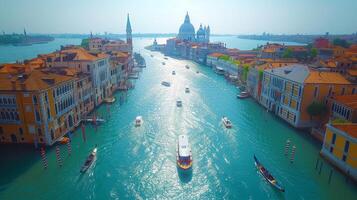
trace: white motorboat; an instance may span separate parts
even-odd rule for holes
[[[185,93],[189,93],[190,91],[189,87],[186,87],[185,89]]]
[[[161,83],[163,86],[170,87],[171,84],[169,83],[171,82],[163,81]]]
[[[143,121],[142,116],[137,116],[135,119],[135,126],[138,127],[142,125]]]
[[[106,103],[114,103],[116,99],[114,98],[116,97],[107,97],[109,98],[105,98],[103,101]]]
[[[224,70],[224,69],[220,67],[216,67],[215,73],[216,72],[218,74],[223,75],[225,71]]]
[[[91,117],[83,119],[83,121],[90,123],[104,123],[105,121],[106,120],[101,118],[95,117]]]
[[[176,103],[177,107],[182,107],[182,100],[181,99],[177,99]]]
[[[239,92],[241,93],[237,95],[237,98],[244,99],[244,98],[248,98],[249,97],[249,93],[245,91],[241,91],[243,92]]]
[[[188,136],[186,135],[180,135],[178,139],[177,150],[176,148],[177,157],[176,155],[177,165],[178,167],[183,170],[187,170],[191,169],[192,165],[192,154],[191,149],[189,143]]]
[[[222,118],[222,122],[226,128],[232,128],[232,123],[231,122],[227,117],[223,116]]]

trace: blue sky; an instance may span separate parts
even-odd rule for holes
[[[133,32],[138,33],[176,33],[185,16],[186,11],[190,13],[191,21],[197,30],[200,23],[211,25],[211,33],[219,33],[240,34],[269,32],[278,34],[283,33],[304,33],[348,33],[357,32],[357,0],[60,0],[0,0],[0,31],[11,32],[21,32],[24,27],[31,33],[88,33],[92,31],[96,33],[125,33],[126,14],[130,13]]]

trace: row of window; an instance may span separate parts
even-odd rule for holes
[[[6,96],[8,97],[3,96],[5,97],[0,97],[0,105],[16,105],[16,99],[13,95],[13,97]]]
[[[59,96],[68,92],[72,90],[73,90],[74,86],[72,83],[67,83],[69,84],[66,84],[57,88],[56,90],[57,91],[53,93],[54,95],[55,98],[55,94],[57,96]]]
[[[58,102],[55,104],[55,108],[56,114],[61,113],[61,112],[74,104],[74,99],[71,95],[70,97],[66,97],[68,98],[61,100],[63,101]]]
[[[332,106],[332,111],[339,114],[339,115],[344,117],[347,120],[349,120],[351,113],[351,111],[343,106],[339,105],[340,104],[333,103]]]
[[[295,113],[291,112],[290,112],[287,110],[283,108],[280,108],[280,116],[289,121],[292,123],[295,123],[296,119],[296,117]]]
[[[19,117],[19,113],[16,111],[1,111],[0,114],[0,121],[20,121]]]
[[[300,106],[299,102],[292,98],[286,97],[288,96],[283,96],[282,100],[283,104],[295,110],[299,110],[299,104]]]

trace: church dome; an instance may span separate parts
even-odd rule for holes
[[[178,37],[181,39],[185,39],[190,40],[194,39],[195,34],[195,30],[193,25],[191,24],[190,19],[188,14],[187,12],[184,23],[180,26],[179,33]]]
[[[197,35],[205,35],[205,31],[202,27],[202,24],[201,24],[198,31],[197,30]]]

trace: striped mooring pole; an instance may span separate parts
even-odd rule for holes
[[[296,147],[295,144],[292,148],[291,157],[290,158],[290,162],[293,163],[294,161],[295,155]]]
[[[48,166],[47,159],[45,151],[46,150],[42,147],[40,152],[41,154],[42,161],[44,169],[47,169]]]
[[[71,140],[69,140],[69,142],[67,144],[68,155],[71,155]]]
[[[56,154],[57,162],[60,167],[62,167],[62,162],[60,153],[60,149],[58,145],[56,147]]]
[[[290,142],[289,138],[286,142],[284,155],[287,156],[290,148]]]

